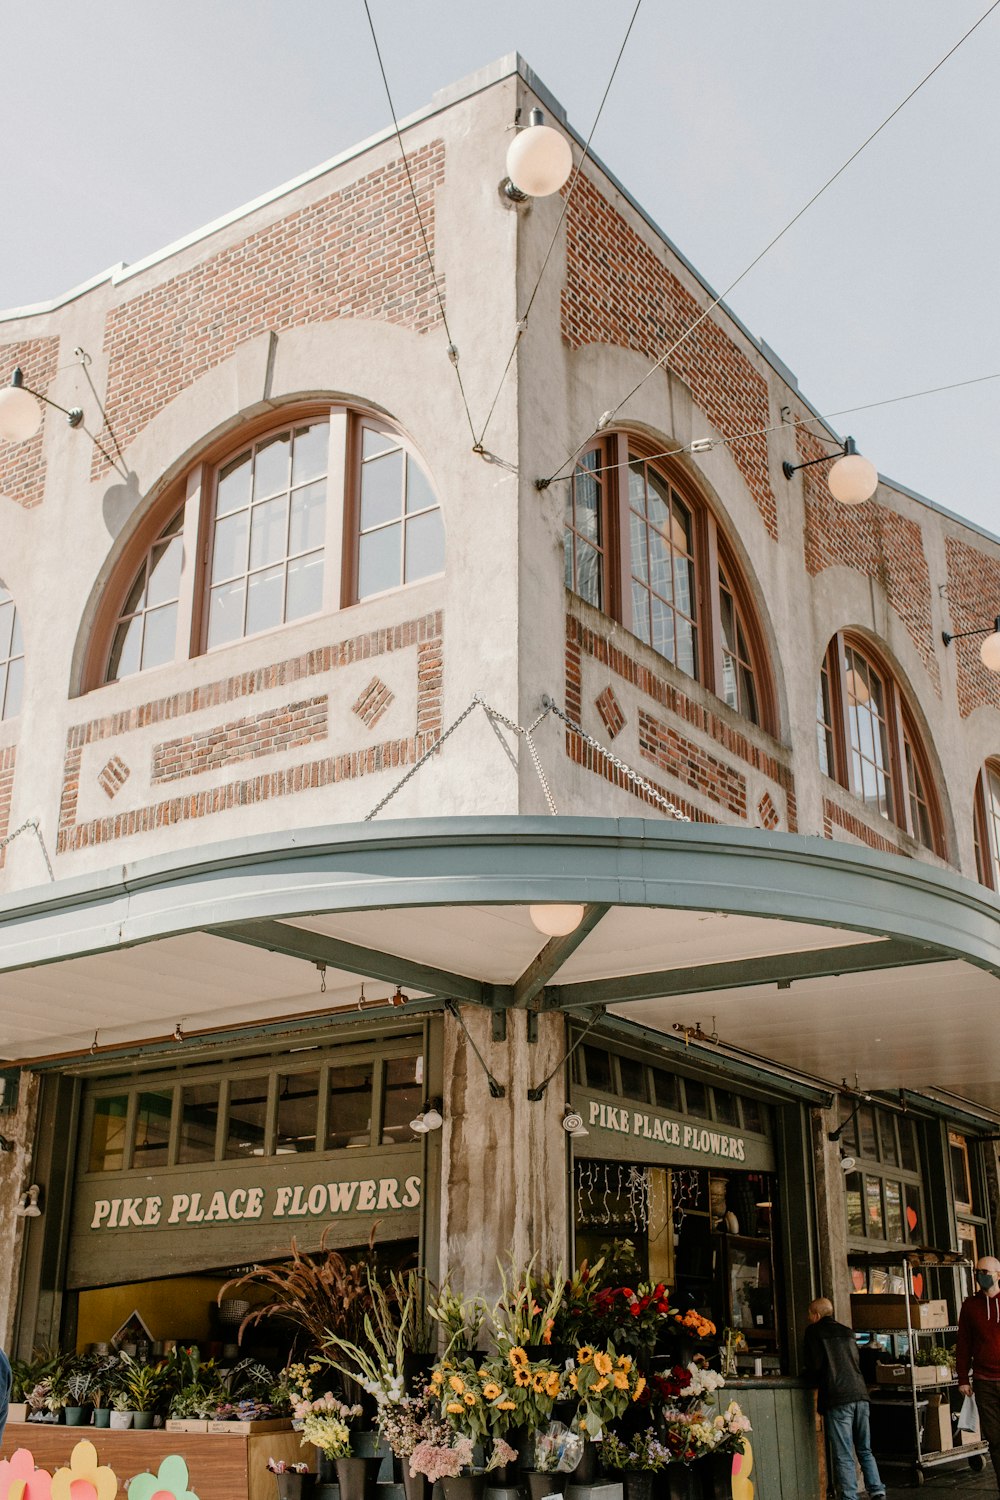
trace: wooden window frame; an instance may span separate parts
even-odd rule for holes
[[[991,757],[981,768],[974,797],[973,827],[979,883],[995,892],[1000,890],[1000,819],[993,817],[989,781],[991,777],[1000,778],[1000,763]]]
[[[97,604],[81,666],[79,692],[83,694],[145,675],[196,657],[213,655],[364,602],[357,598],[357,571],[361,429],[366,424],[391,434],[422,471],[432,492],[441,502],[428,467],[409,438],[389,418],[371,409],[330,400],[311,400],[272,410],[217,439],[162,490],[123,546]],[[317,421],[330,422],[322,605],[315,613],[208,647],[208,619],[216,485],[220,469],[269,436]],[[183,510],[183,548],[175,652],[171,662],[110,681],[107,675],[114,635],[124,602],[149,551],[173,517]],[[402,581],[385,594],[421,584],[426,578],[411,584]]]
[[[850,632],[837,632],[828,644],[823,660],[828,676],[833,735],[834,763],[829,776],[856,798],[865,811],[907,834],[916,843],[941,857],[946,858],[943,819],[939,802],[936,796],[928,758],[898,678],[868,641]],[[887,771],[891,787],[893,814],[887,817],[866,801],[853,773],[850,736],[847,718],[849,698],[847,682],[846,652],[848,648],[878,675],[884,694],[884,713],[889,763]],[[931,845],[925,844],[918,828],[913,826],[905,748],[908,741],[915,768],[922,784],[931,836]]]
[[[0,682],[0,721],[10,721],[18,717],[23,710],[26,670],[26,656],[23,637],[23,626],[21,633],[21,648],[19,652],[15,651],[15,634],[18,628],[18,607],[13,595],[4,583],[0,582],[0,595],[6,596],[0,602],[11,604],[11,636],[6,655],[0,656],[0,666],[4,670]],[[8,711],[10,668],[17,660],[22,663],[22,677],[19,701],[15,710]]]
[[[724,680],[719,571],[721,565],[748,648],[757,701],[757,720],[725,705],[775,738],[778,732],[777,702],[766,642],[753,599],[734,551],[720,529],[716,516],[689,476],[675,466],[664,463],[651,444],[622,429],[603,435],[587,446],[582,455],[598,452],[602,482],[599,513],[602,611],[635,635],[632,607],[630,539],[629,464],[633,459],[649,465],[676,494],[692,517],[694,624],[696,635],[696,670],[691,680],[698,681],[725,704],[722,694]],[[680,676],[690,676],[671,661]]]

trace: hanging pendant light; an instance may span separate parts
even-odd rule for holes
[[[585,909],[582,904],[546,904],[529,906],[529,915],[533,924],[539,932],[548,937],[556,937],[565,936],[577,929],[583,919]]]

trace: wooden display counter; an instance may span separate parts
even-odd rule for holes
[[[301,1445],[300,1434],[290,1430],[252,1435],[99,1429],[40,1423],[8,1423],[0,1452],[0,1457],[10,1459],[19,1447],[32,1452],[36,1466],[51,1472],[69,1466],[74,1446],[84,1439],[96,1445],[99,1463],[110,1467],[118,1477],[120,1498],[126,1495],[125,1483],[141,1472],[157,1473],[162,1459],[174,1453],[184,1458],[189,1471],[189,1489],[201,1500],[276,1500],[277,1489],[274,1475],[266,1467],[269,1456],[291,1463],[305,1461],[314,1467],[315,1450]]]

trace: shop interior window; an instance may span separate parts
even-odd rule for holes
[[[886,1240],[899,1243],[904,1241],[903,1222],[903,1210],[901,1184],[897,1181],[887,1179],[884,1183],[885,1231]]]
[[[974,1212],[973,1191],[968,1150],[965,1138],[956,1132],[949,1130],[949,1150],[955,1206],[959,1210],[969,1213]]]
[[[160,1092],[141,1092],[138,1097],[132,1165],[137,1169],[166,1165],[168,1157],[171,1118],[173,1106],[173,1090]]]
[[[862,1199],[862,1175],[856,1171],[847,1175],[845,1187],[847,1223],[849,1237],[863,1237],[865,1232],[864,1213]]]
[[[867,1229],[870,1236],[884,1239],[884,1219],[882,1203],[882,1186],[881,1181],[878,1177],[865,1174],[865,1196]]]
[[[867,1105],[860,1108],[857,1115],[857,1133],[859,1154],[864,1158],[870,1160],[877,1160],[879,1155],[876,1135],[875,1112],[872,1107]]]
[[[230,1082],[226,1138],[225,1159],[229,1160],[247,1157],[259,1157],[265,1155],[268,1094],[268,1079],[264,1077],[247,1078],[237,1077]]]
[[[676,1111],[679,1107],[679,1081],[676,1075],[654,1067],[652,1074],[654,1097],[655,1104],[661,1108],[667,1110]]]
[[[371,1145],[373,1083],[373,1068],[370,1063],[333,1067],[329,1071],[328,1120],[326,1150]]]
[[[311,1153],[316,1151],[319,1090],[319,1071],[313,1070],[282,1075],[278,1077],[275,1153],[279,1155]]]
[[[919,1156],[917,1143],[916,1124],[913,1120],[903,1119],[897,1119],[900,1145],[900,1161],[903,1169],[915,1173],[919,1171]]]
[[[218,1081],[184,1085],[181,1091],[181,1110],[177,1160],[180,1165],[215,1160],[220,1086]]]
[[[922,1198],[920,1188],[913,1184],[904,1184],[904,1220],[906,1228],[906,1239],[913,1244],[919,1244],[924,1243],[926,1238],[923,1221]]]
[[[684,1079],[684,1085],[686,1112],[692,1116],[705,1119],[710,1118],[709,1093],[707,1086],[702,1082],[691,1079]]]
[[[94,1103],[87,1170],[92,1172],[120,1170],[124,1165],[125,1138],[128,1109],[128,1094],[97,1098]]]
[[[644,1102],[648,1100],[645,1065],[633,1059],[620,1055],[618,1059],[622,1095],[627,1098]]]
[[[881,1159],[887,1166],[900,1166],[899,1154],[897,1146],[895,1123],[894,1117],[886,1111],[878,1111],[878,1123],[881,1148]]]
[[[408,1142],[418,1138],[409,1124],[419,1112],[423,1101],[423,1056],[419,1055],[387,1059],[384,1065],[382,1144]]]

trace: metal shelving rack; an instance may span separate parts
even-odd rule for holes
[[[956,1384],[955,1380],[917,1384],[914,1360],[915,1349],[914,1338],[926,1334],[935,1335],[957,1332],[957,1324],[935,1329],[913,1329],[911,1313],[911,1299],[915,1299],[913,1287],[913,1271],[922,1269],[947,1270],[957,1273],[960,1268],[971,1266],[971,1261],[960,1253],[922,1247],[914,1250],[873,1253],[852,1257],[852,1264],[861,1267],[890,1267],[903,1266],[907,1346],[910,1371],[910,1391],[914,1430],[913,1480],[916,1485],[923,1484],[926,1471],[965,1461],[975,1471],[982,1470],[989,1450],[987,1443],[966,1444],[941,1451],[923,1453],[919,1393],[952,1388]],[[903,1334],[904,1328],[867,1329],[871,1333]],[[954,1284],[955,1306],[959,1306],[958,1285]]]

